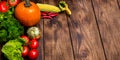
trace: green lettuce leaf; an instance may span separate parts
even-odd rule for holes
[[[25,42],[25,40],[21,38],[16,38],[18,39],[10,40],[2,47],[2,53],[4,53],[5,57],[7,57],[8,60],[23,60],[22,53],[23,47],[22,46]]]

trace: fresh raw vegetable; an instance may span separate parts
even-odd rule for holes
[[[52,18],[57,16],[58,14],[59,13],[51,12],[41,12],[41,15],[43,19],[52,19]]]
[[[5,45],[3,45],[2,49],[2,53],[4,53],[5,57],[9,60],[23,60],[22,55],[23,47],[22,46],[25,42],[25,40],[20,38],[17,38],[13,40],[9,40]]]
[[[2,11],[3,13],[4,11],[4,13],[8,11],[9,10],[9,6],[8,6],[6,1],[2,1],[1,3],[0,1],[0,15]]]
[[[64,1],[60,1],[59,4],[59,8],[63,11],[67,11],[65,12],[69,15],[71,15],[71,12],[69,8],[68,9],[68,4]]]
[[[42,4],[38,3],[36,4],[40,9],[41,11],[48,12],[61,12],[60,8],[56,6],[48,4]]]
[[[55,12],[60,13],[58,12],[67,11],[65,12],[69,15],[71,15],[71,12],[69,8],[68,9],[68,4],[64,1],[60,1],[58,5],[58,7],[53,5],[47,4],[42,4],[38,3],[36,4],[40,9],[41,11],[46,12]],[[48,17],[47,16],[47,18],[48,18]]]
[[[48,12],[41,12],[41,16],[47,16]]]
[[[28,55],[29,49],[27,46],[23,46],[22,56],[24,57]]]
[[[8,0],[8,4],[11,6],[15,6],[21,1],[19,0]]]
[[[43,19],[52,19],[52,17],[50,16],[42,16]]]
[[[28,56],[31,60],[33,59],[34,60],[38,57],[39,53],[38,50],[34,49],[33,49],[29,51]]]
[[[22,35],[21,38],[25,39],[27,44],[28,44],[30,40],[28,36],[24,35]]]
[[[58,13],[54,13],[50,12],[49,11],[48,16],[54,17],[58,15]]]
[[[21,23],[22,24],[25,26],[32,26],[37,24],[38,23],[39,23],[41,15],[39,7],[34,3],[32,2],[26,2],[30,0],[26,0],[22,2],[21,2],[16,6],[15,11],[15,16]]]
[[[15,39],[16,38],[20,36],[24,33],[24,27],[20,24],[18,20],[15,19],[13,15],[14,9],[15,8],[10,8],[10,10],[8,12],[4,13],[0,13],[0,43],[7,42],[9,40]]]
[[[40,31],[38,27],[30,27],[29,29],[28,27],[27,33],[29,37],[33,39],[34,38],[35,38],[39,39],[40,37]]]
[[[30,42],[29,47],[32,49],[37,49],[39,45],[38,41],[36,39],[32,39]]]

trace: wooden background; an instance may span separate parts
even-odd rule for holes
[[[38,49],[39,51],[39,56],[37,60],[120,60],[120,0],[63,0],[67,2],[72,12],[72,15],[70,16],[66,15],[65,12],[59,14],[58,16],[51,20],[47,19],[41,19],[40,24],[38,24],[38,26],[41,30],[42,32],[42,36],[40,40],[39,41],[40,45]],[[46,3],[54,5],[56,5],[62,0],[30,0],[33,1],[36,3]],[[1,52],[0,55],[0,60],[4,60],[2,57]]]

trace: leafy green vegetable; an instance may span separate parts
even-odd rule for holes
[[[14,19],[14,13],[13,15],[14,11],[14,8],[11,8],[8,12],[4,13],[0,13],[0,43],[7,42],[9,40],[14,39],[18,37],[24,33],[24,27],[20,24],[18,20],[17,21],[15,17]]]
[[[2,53],[4,53],[5,57],[6,57],[10,60],[23,60],[22,56],[22,52],[23,48],[22,46],[25,42],[25,40],[21,38],[17,38],[13,40],[9,40],[5,45],[3,45],[2,49]]]

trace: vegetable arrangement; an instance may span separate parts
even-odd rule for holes
[[[23,38],[26,42],[23,46],[22,57],[24,57],[28,56],[30,60],[31,59],[34,60],[38,57],[39,53],[37,49],[39,45],[38,39],[34,38],[31,40],[30,39],[28,36],[23,35],[23,36],[20,37]]]
[[[71,12],[69,8],[67,3],[64,1],[60,1],[58,5],[58,7],[53,5],[47,4],[43,4],[37,3],[36,5],[40,8],[41,12],[42,18],[47,19],[51,19],[56,16],[57,16],[59,12],[63,12],[64,11],[69,15],[71,15]],[[49,7],[49,8],[48,9],[48,7]]]
[[[56,6],[48,4],[41,4],[39,3],[35,4],[35,3],[28,0],[23,1],[17,0],[6,0],[8,1],[3,0],[5,1],[0,1],[0,43],[3,44],[4,44],[1,51],[8,60],[24,60],[24,57],[28,57],[30,59],[28,60],[33,60],[37,59],[38,55],[39,55],[39,51],[37,49],[39,46],[40,45],[38,41],[39,40],[41,36],[41,32],[39,28],[35,26],[38,22],[39,23],[41,18],[44,19],[51,19],[59,15],[59,12],[63,12],[64,11],[69,15],[71,15],[71,12],[69,8],[68,7],[67,3],[64,1],[60,1],[58,5],[59,6]]]

